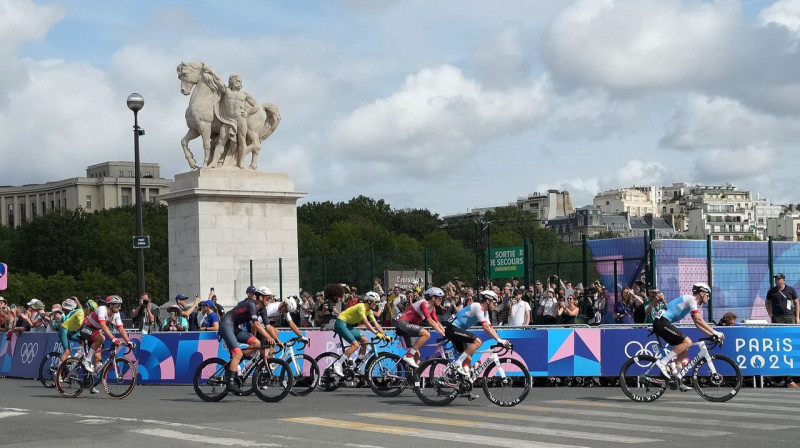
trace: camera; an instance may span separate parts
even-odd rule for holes
[[[214,286],[213,288],[212,286],[210,289],[211,292],[214,292],[215,290]]]

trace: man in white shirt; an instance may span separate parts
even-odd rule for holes
[[[511,302],[510,303],[510,308],[508,316],[508,326],[526,326],[530,324],[531,316],[531,308],[528,302],[522,299],[522,289],[517,289]]]

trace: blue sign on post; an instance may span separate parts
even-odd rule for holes
[[[133,248],[136,249],[149,249],[150,247],[150,243],[149,236],[134,236],[133,239]]]

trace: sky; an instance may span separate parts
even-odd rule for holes
[[[360,194],[387,201],[394,209],[423,208],[444,215],[515,202],[519,198],[550,189],[569,190],[575,206],[588,205],[599,191],[638,185],[669,185],[674,182],[732,183],[779,204],[800,203],[796,178],[800,147],[800,0],[507,0],[500,2],[466,0],[210,1],[56,1],[0,0],[0,178],[0,185],[23,185],[85,176],[85,167],[106,161],[133,160],[132,115],[124,101],[134,91],[146,98],[138,120],[147,133],[140,141],[141,161],[160,163],[163,178],[190,170],[179,143],[187,129],[184,114],[190,98],[181,94],[176,68],[180,62],[205,62],[224,78],[240,73],[245,89],[259,102],[278,105],[283,119],[274,134],[262,143],[258,171],[287,172],[306,201],[346,201]],[[199,163],[204,157],[199,138],[189,144]]]

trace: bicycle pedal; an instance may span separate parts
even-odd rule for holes
[[[479,396],[474,394],[466,394],[466,396],[468,399],[468,401],[473,401],[479,398]]]

